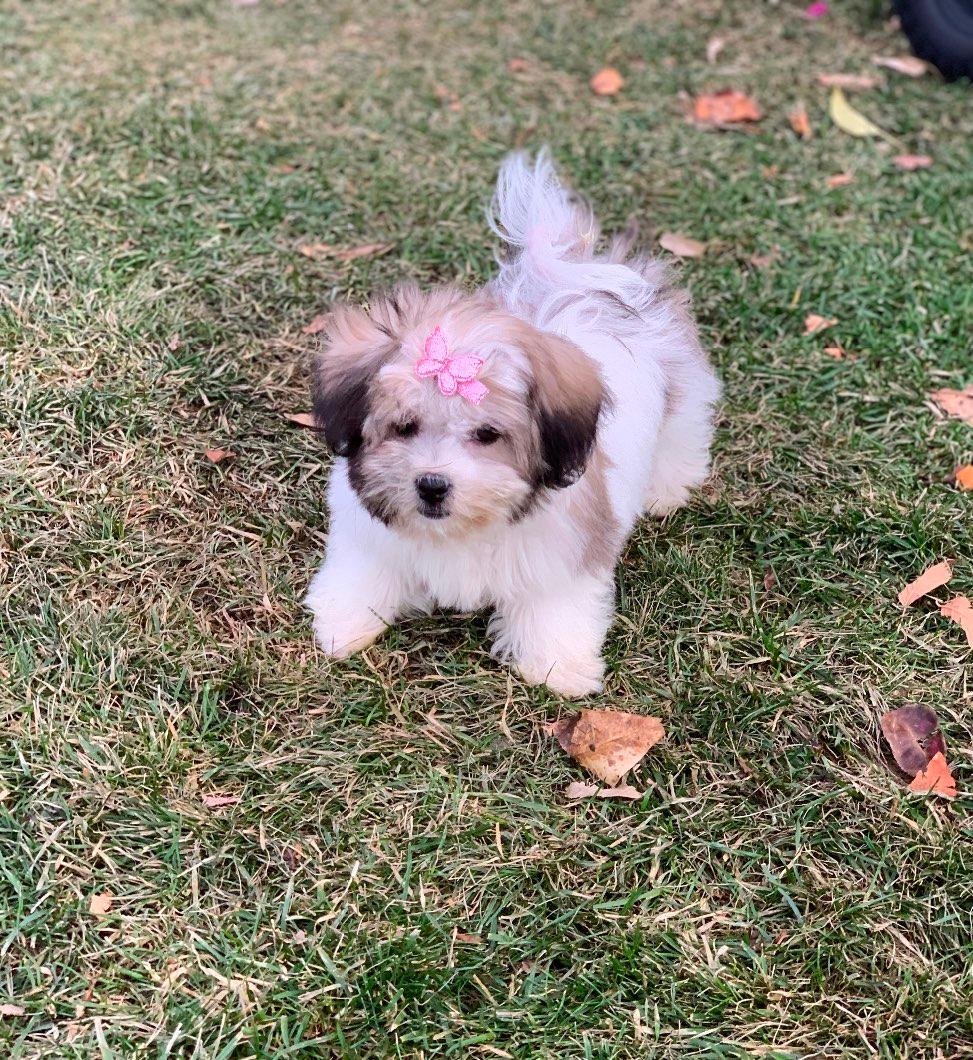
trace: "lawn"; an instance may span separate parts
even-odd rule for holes
[[[973,499],[948,481],[956,464],[973,462],[973,427],[937,419],[925,400],[932,388],[973,384],[973,98],[969,87],[877,70],[870,57],[907,51],[879,4],[839,2],[819,21],[801,19],[802,3],[527,0],[499,3],[270,0],[240,8],[225,0],[7,0],[0,12],[0,462],[0,1002],[24,1009],[0,1020],[4,1057],[943,1057],[973,1056],[973,850],[968,793],[953,802],[910,795],[891,766],[877,724],[883,710],[918,700],[939,712],[960,791],[973,791],[971,651],[931,601],[902,612],[895,593],[932,561],[955,557],[954,591],[973,592]],[[571,706],[495,666],[484,647],[485,616],[440,614],[404,623],[350,663],[329,663],[315,650],[301,598],[325,542],[328,457],[318,436],[285,418],[308,409],[305,325],[337,298],[358,299],[398,278],[481,284],[493,267],[483,208],[505,151],[544,144],[612,227],[637,216],[649,241],[670,230],[708,242],[707,254],[680,266],[726,388],[713,478],[688,510],[637,529],[620,568],[606,692],[588,704],[662,716],[668,733],[634,774],[642,802],[567,802],[564,788],[583,775],[542,729]],[[848,97],[897,141],[854,140],[829,123],[819,71],[876,73],[879,85]],[[766,116],[750,131],[711,132],[684,120],[684,94],[729,87],[752,92]],[[390,251],[346,262],[298,253],[315,241],[343,248],[389,242]],[[617,97],[595,98],[587,80],[607,63],[627,79]],[[900,151],[932,155],[932,168],[906,174],[890,158]],[[799,141],[785,115],[804,101],[815,137]],[[827,333],[803,336],[806,313],[838,319]],[[704,48],[715,33],[728,42],[713,65]],[[203,454],[216,446],[236,455],[215,466]],[[98,917],[89,902],[108,892],[112,905]]]

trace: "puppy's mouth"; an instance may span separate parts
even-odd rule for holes
[[[441,502],[436,503],[420,502],[418,506],[418,512],[425,518],[433,520],[441,520],[447,518],[450,513],[446,504]]]

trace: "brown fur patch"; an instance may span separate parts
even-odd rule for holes
[[[609,497],[606,475],[610,464],[602,450],[596,447],[590,458],[585,474],[569,494],[568,513],[584,544],[581,556],[581,568],[587,572],[598,573],[613,569],[621,542],[621,527]]]

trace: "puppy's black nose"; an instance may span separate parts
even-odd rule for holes
[[[415,486],[421,500],[430,505],[436,505],[442,503],[450,491],[451,487],[450,481],[440,474],[425,474],[418,477],[415,481]]]

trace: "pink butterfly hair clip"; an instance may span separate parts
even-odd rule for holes
[[[435,377],[442,395],[449,397],[458,394],[474,405],[478,405],[489,392],[488,388],[476,378],[483,365],[482,359],[470,355],[451,358],[442,329],[438,325],[425,341],[424,354],[416,363],[414,370],[417,377],[423,379]]]

